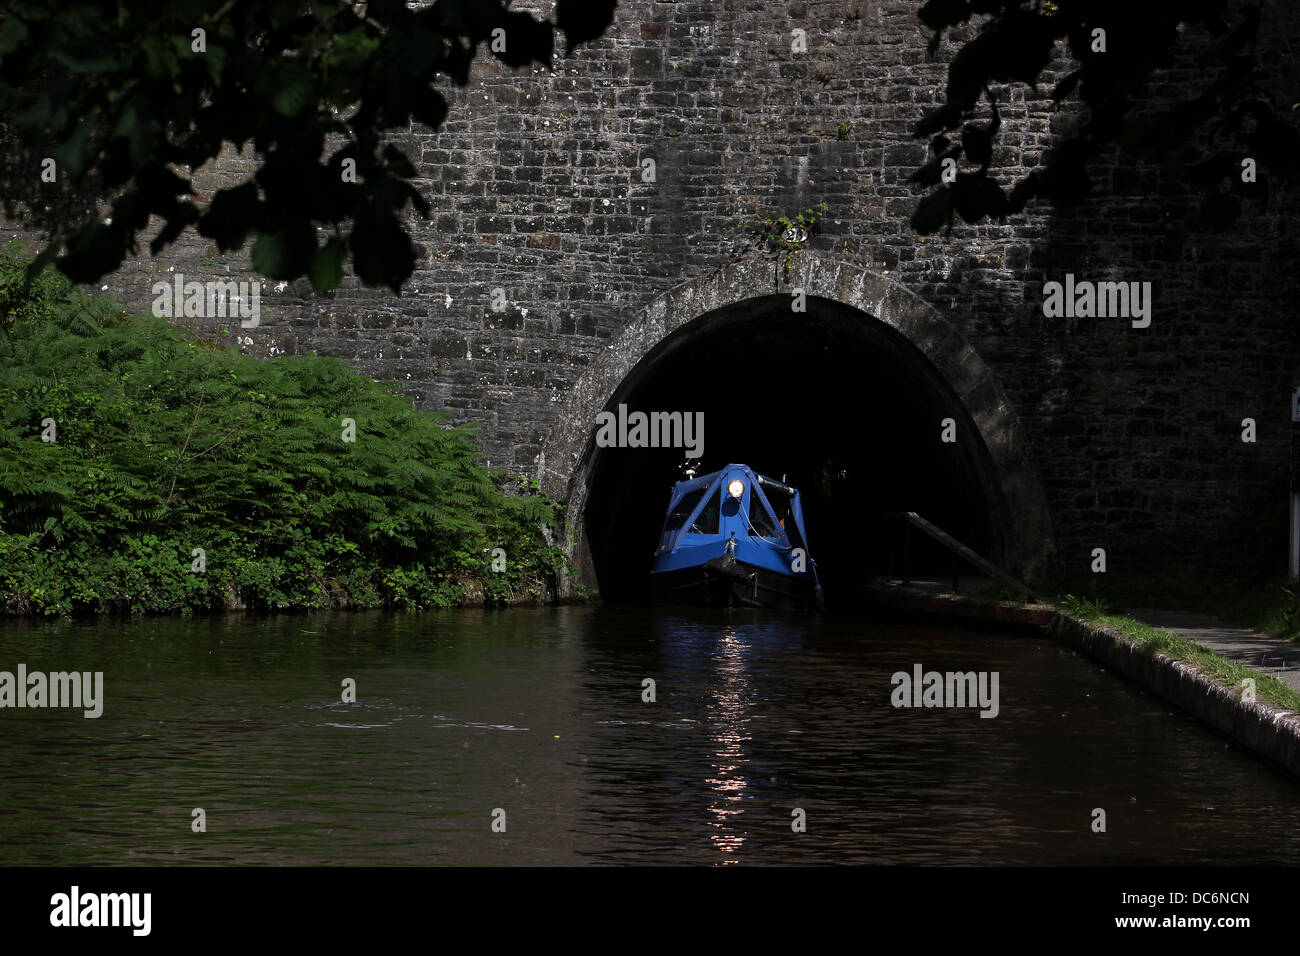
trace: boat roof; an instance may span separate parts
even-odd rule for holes
[[[741,470],[754,479],[761,481],[768,490],[779,490],[791,495],[798,495],[797,490],[786,484],[756,472],[747,465],[740,463],[731,463],[713,472],[675,483],[674,488],[674,498],[680,492],[685,492],[706,486],[732,471]]]
[[[791,486],[759,474],[743,463],[733,463],[713,472],[674,483],[668,509],[669,517],[684,498],[696,490],[710,490],[719,486],[726,476],[739,472],[749,478],[747,492],[752,503],[756,498],[770,514],[772,508],[766,497],[770,493],[780,493],[788,498],[794,527],[781,529],[781,540],[795,546],[806,547],[807,538],[799,492]],[[681,544],[695,518],[705,506],[711,494],[702,494],[678,527],[670,528],[666,524],[658,553],[673,551]]]

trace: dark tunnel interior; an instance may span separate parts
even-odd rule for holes
[[[792,312],[790,296],[775,294],[704,316],[670,335],[630,373],[605,408],[625,403],[629,410],[704,412],[704,436],[700,475],[737,461],[798,488],[803,495],[810,550],[825,586],[828,607],[879,573],[902,573],[904,526],[889,513],[912,510],[995,562],[1002,559],[996,487],[983,445],[961,404],[918,349],[887,325],[831,301],[808,299],[806,313]],[[613,602],[648,602],[650,566],[673,482],[682,479],[683,450],[655,448],[595,448],[583,521],[602,599]],[[907,569],[914,575],[943,576],[954,570],[950,553],[914,530],[907,535]],[[956,419],[957,443],[940,441],[942,418]]]

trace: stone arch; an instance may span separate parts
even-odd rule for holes
[[[1053,548],[1050,514],[1043,490],[1028,456],[1019,420],[989,367],[950,322],[938,310],[894,280],[853,264],[816,257],[802,252],[785,275],[772,262],[753,259],[730,265],[708,276],[690,280],[657,297],[617,335],[565,397],[559,415],[543,447],[542,486],[563,507],[567,544],[579,573],[590,586],[596,583],[583,520],[594,466],[600,450],[593,443],[596,415],[616,403],[674,341],[711,316],[802,288],[809,301],[825,302],[862,323],[877,323],[889,329],[908,344],[951,393],[977,431],[985,468],[989,505],[1004,534],[1003,564],[1031,582],[1045,578]]]

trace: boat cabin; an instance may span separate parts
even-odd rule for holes
[[[715,544],[720,541],[757,539],[782,550],[807,549],[799,492],[787,485],[757,474],[746,466],[733,464],[719,471],[675,484],[656,555],[671,553],[683,548]]]
[[[809,556],[800,496],[795,488],[758,474],[744,464],[731,464],[718,471],[675,484],[670,498],[668,513],[652,563],[651,581],[656,603],[789,608],[822,608],[822,594],[815,564]]]

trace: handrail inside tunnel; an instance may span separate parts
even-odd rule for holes
[[[916,527],[940,545],[961,558],[990,577],[1013,590],[1024,593],[1030,600],[1039,601],[1038,595],[1024,583],[972,549],[945,532],[915,512],[891,512],[886,516],[902,521],[905,528]],[[903,578],[907,580],[907,548],[905,543],[903,553]],[[957,586],[958,575],[954,569],[954,587]]]

